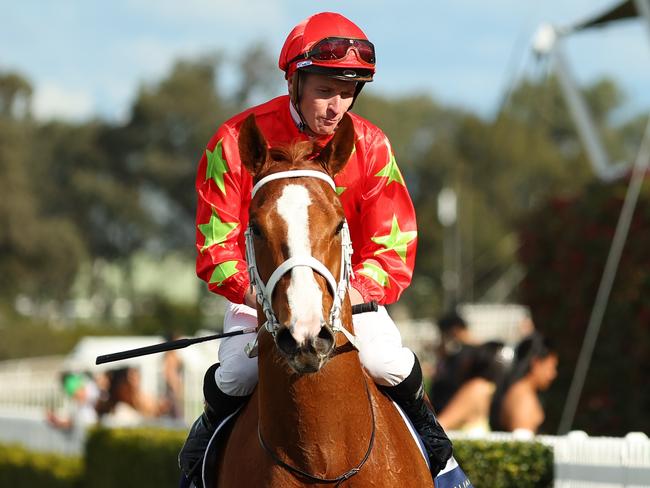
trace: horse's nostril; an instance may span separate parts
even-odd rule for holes
[[[313,341],[313,346],[316,351],[321,354],[328,354],[333,348],[335,344],[335,338],[334,334],[330,328],[326,326],[322,326],[320,330],[318,335]]]
[[[293,336],[288,328],[282,328],[277,334],[275,339],[278,347],[283,353],[289,356],[293,355],[297,353],[299,348],[297,343]]]

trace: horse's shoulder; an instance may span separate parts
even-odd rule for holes
[[[402,429],[400,424],[404,424],[404,428],[407,428],[397,408],[389,396],[385,393],[371,380],[368,380],[371,382],[370,389],[373,400],[373,405],[375,408],[375,415],[380,426],[385,422],[391,430],[397,428],[400,432]]]

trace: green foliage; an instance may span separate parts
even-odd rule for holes
[[[32,93],[32,88],[30,83],[23,77],[16,73],[6,73],[0,72],[0,118],[23,118],[28,112],[28,107]]]
[[[553,453],[552,449],[539,443],[527,442],[493,442],[474,440],[456,440],[454,444],[454,455],[473,485],[477,487],[520,488],[544,488],[553,486]]]
[[[132,324],[130,328],[133,333],[145,335],[150,334],[154,334],[166,336],[172,336],[177,334],[188,335],[194,334],[201,327],[201,317],[199,308],[197,304],[174,304],[156,297],[151,297],[142,303],[141,309],[133,317]]]
[[[128,325],[118,328],[109,322],[76,322],[72,324],[64,324],[54,327],[45,320],[23,317],[17,314],[7,306],[0,306],[0,361],[11,359],[68,354],[83,337],[121,335],[160,335],[168,337],[175,335],[193,335],[202,327],[213,328],[222,321],[215,318],[208,324],[201,324],[200,311],[197,304],[178,304],[153,296],[142,301]]]
[[[51,454],[35,453],[16,445],[0,445],[0,488],[31,488],[36,487],[59,488],[81,488],[81,477],[83,465],[79,458]]]
[[[46,202],[41,201],[35,173],[39,165],[39,155],[34,149],[36,134],[34,123],[20,114],[18,106],[30,103],[31,86],[15,74],[4,74],[0,71],[0,104],[3,108],[0,118],[0,193],[0,274],[0,298],[5,299],[21,292],[37,298],[46,297],[62,299],[66,297],[84,255],[83,245],[77,229],[73,228],[67,220],[49,214]]]
[[[558,378],[547,395],[545,408],[547,412],[546,431],[555,431],[572,377],[610,247],[625,194],[627,181],[614,184],[593,184],[572,198],[550,199],[520,225],[522,243],[520,258],[528,273],[521,287],[523,299],[530,305],[537,327],[555,342],[560,358]],[[650,368],[650,306],[647,299],[650,293],[650,236],[647,231],[650,226],[650,186],[647,179],[638,202],[601,328],[573,427],[587,431],[591,435],[617,435],[631,431],[650,431],[650,397],[647,386],[647,372]]]
[[[69,353],[82,337],[97,336],[107,336],[125,332],[108,325],[90,325],[78,324],[73,326],[61,328],[54,328],[44,322],[31,320],[9,314],[8,320],[0,320],[0,360],[56,355],[63,355]]]
[[[95,121],[80,125],[73,125],[61,122],[51,122],[40,126],[34,136],[32,146],[39,157],[34,167],[32,176],[39,198],[47,203],[47,213],[61,219],[66,219],[83,241],[85,249],[92,257],[115,261],[126,258],[143,244],[149,234],[155,230],[141,204],[140,182],[131,174],[127,163],[115,153],[115,145],[120,144],[115,135],[116,129],[105,123]]]
[[[109,430],[99,429],[92,432],[87,440],[85,461],[86,465],[84,486],[95,488],[113,488],[117,486],[124,488],[154,488],[177,487],[180,473],[177,463],[177,455],[186,437],[186,432],[144,428],[142,429],[117,429]]]

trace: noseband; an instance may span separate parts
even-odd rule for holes
[[[281,327],[272,308],[272,300],[273,292],[277,284],[286,273],[297,267],[308,267],[324,277],[333,296],[333,301],[330,313],[329,324],[333,332],[342,332],[354,346],[357,339],[343,327],[340,316],[343,300],[347,291],[350,278],[353,274],[351,260],[353,250],[347,221],[344,221],[341,231],[342,256],[338,283],[328,268],[321,262],[311,255],[295,256],[284,261],[274,270],[266,284],[261,280],[257,267],[253,239],[252,228],[250,222],[245,232],[246,246],[246,254],[250,283],[256,292],[257,300],[262,307],[266,317],[265,328],[275,337]],[[271,174],[261,179],[253,186],[251,198],[254,198],[259,189],[267,183],[280,179],[308,177],[316,178],[325,181],[335,191],[336,187],[332,178],[325,173],[314,170],[290,170]],[[254,351],[255,345],[248,350],[250,356]]]

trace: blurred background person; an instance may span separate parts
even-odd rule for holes
[[[108,371],[108,389],[106,398],[99,402],[97,408],[101,423],[110,426],[121,426],[138,425],[149,419],[161,416],[169,410],[168,402],[164,399],[157,399],[142,391],[140,384],[140,371],[136,368],[126,367]]]
[[[474,436],[479,436],[490,431],[489,418],[491,402],[497,387],[503,379],[507,366],[507,361],[503,353],[504,343],[499,341],[490,341],[477,346],[466,346],[470,362],[466,375],[456,392],[444,408],[439,413],[439,420],[445,430],[460,430]]]
[[[436,412],[441,412],[455,393],[466,376],[472,361],[472,354],[471,347],[475,342],[463,317],[455,311],[451,311],[440,318],[437,323],[440,333],[440,341],[436,351],[436,367],[429,395],[432,404]]]
[[[163,358],[164,398],[167,405],[167,415],[174,419],[183,419],[183,413],[184,392],[183,387],[183,362],[178,351],[172,350],[164,353]],[[177,334],[171,334],[165,339],[168,341],[176,340],[181,337]]]
[[[511,369],[505,380],[497,390],[492,403],[490,413],[490,424],[493,430],[512,432],[523,437],[531,437],[537,433],[545,418],[544,410],[538,394],[548,389],[557,375],[558,355],[551,341],[543,336],[537,331],[522,340],[516,347],[514,361]]]
[[[52,410],[46,411],[46,417],[48,424],[55,428],[65,431],[72,436],[82,439],[85,437],[86,430],[96,424],[98,417],[96,409],[96,404],[99,398],[99,389],[93,380],[88,374],[81,373],[64,372],[61,378],[62,387],[67,397],[71,399],[70,411],[64,415],[58,414]]]

